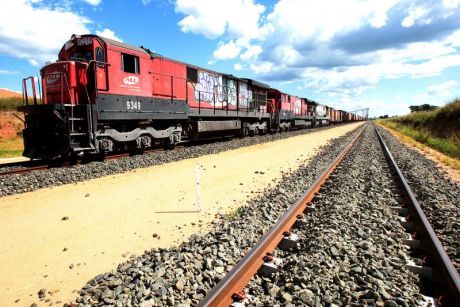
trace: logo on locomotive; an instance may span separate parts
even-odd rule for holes
[[[51,73],[46,77],[46,82],[48,85],[51,84],[55,83],[60,77],[60,73],[56,71],[55,71]]]
[[[77,41],[77,45],[80,46],[84,46],[91,45],[92,43],[92,38],[90,37],[81,37],[83,38],[78,38]]]
[[[135,76],[128,76],[123,79],[123,83],[127,85],[133,85],[138,83],[139,82],[139,78]]]

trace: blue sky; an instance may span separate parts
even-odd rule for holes
[[[372,115],[392,115],[408,113],[408,106],[426,103],[441,105],[460,95],[460,0],[349,0],[345,1],[327,0],[274,0],[270,1],[250,0],[74,0],[0,0],[0,87],[20,91],[22,77],[36,74],[46,61],[55,60],[59,49],[72,34],[96,33],[135,45],[142,45],[166,56],[215,70],[263,81],[283,91],[316,100],[339,109],[352,110],[369,107]]]

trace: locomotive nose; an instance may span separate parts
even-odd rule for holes
[[[25,113],[26,126],[23,131],[24,145],[24,149],[23,156],[33,159],[54,159],[58,157],[66,155],[70,149],[70,141],[66,126],[65,120],[59,115],[62,111],[60,105],[52,104],[50,105],[44,104],[42,105],[37,105],[25,106],[20,109]]]
[[[76,87],[75,72],[75,62],[69,61],[64,61],[51,64],[44,67],[41,72],[43,81],[43,89],[47,104],[69,104],[75,102],[75,93],[74,92]]]

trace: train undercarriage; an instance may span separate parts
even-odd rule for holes
[[[44,105],[38,104],[20,107],[20,111],[24,112],[26,125],[23,132],[25,149],[23,155],[32,159],[52,159],[69,157],[73,155],[96,154],[105,154],[122,151],[136,152],[157,147],[170,147],[183,142],[225,137],[240,137],[260,135],[268,133],[320,126],[326,123],[314,118],[302,119],[280,119],[268,117],[260,118],[248,117],[244,118],[226,117],[201,117],[192,112],[183,119],[172,120],[168,119],[132,120],[106,120],[102,121],[96,119],[97,109],[95,105],[87,104],[78,105],[50,104]]]

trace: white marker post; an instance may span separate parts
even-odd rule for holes
[[[200,179],[199,166],[197,162],[196,165],[196,207],[198,212],[201,212],[201,205],[200,188]]]

